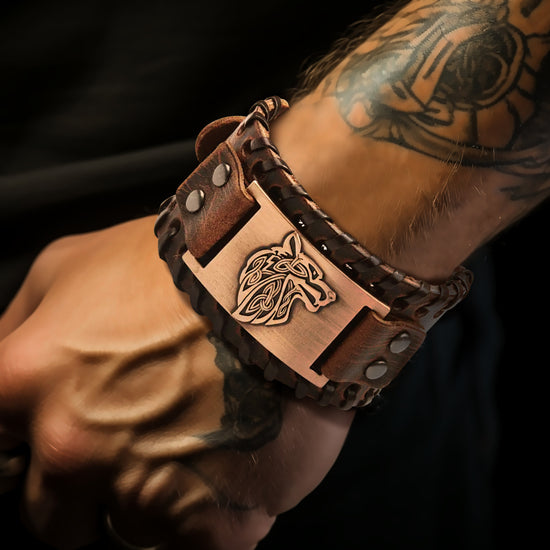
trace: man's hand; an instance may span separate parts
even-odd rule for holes
[[[280,388],[263,380],[260,370],[243,368],[223,343],[210,334],[207,321],[194,313],[185,296],[175,288],[166,267],[157,256],[152,218],[145,218],[91,234],[64,238],[50,245],[35,261],[22,287],[0,321],[0,445],[6,449],[24,440],[32,451],[23,494],[26,522],[38,537],[59,548],[75,548],[97,538],[107,513],[115,530],[130,543],[146,546],[164,542],[167,548],[250,549],[267,534],[277,514],[294,506],[322,480],[340,451],[354,413],[321,408],[312,402],[289,399]]]

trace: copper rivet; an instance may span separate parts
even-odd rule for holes
[[[191,191],[186,199],[185,206],[188,212],[193,213],[198,212],[201,208],[204,202],[205,195],[203,191],[199,189]]]
[[[217,187],[221,187],[225,185],[228,181],[231,170],[231,167],[226,163],[222,163],[217,166],[213,172],[212,177],[212,181],[213,185]]]
[[[376,380],[380,378],[385,375],[388,369],[386,361],[382,360],[377,360],[369,365],[365,370],[365,375],[367,379],[372,380]]]
[[[393,354],[398,354],[406,350],[410,346],[411,342],[411,338],[408,332],[405,331],[400,333],[392,339],[389,345],[389,349]]]

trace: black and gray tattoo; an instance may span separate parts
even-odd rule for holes
[[[546,192],[550,173],[550,152],[548,128],[550,121],[550,0],[525,0],[518,2],[503,0],[432,0],[413,4],[401,13],[404,24],[382,27],[348,58],[335,84],[334,90],[342,115],[349,126],[360,135],[397,144],[448,162],[469,166],[486,166],[528,179],[529,184],[507,189],[513,199],[527,198]]]
[[[218,448],[233,449],[241,451],[254,451],[260,448],[277,437],[281,429],[283,416],[282,407],[282,396],[279,388],[264,379],[259,370],[251,372],[239,362],[232,351],[211,332],[207,337],[216,350],[216,365],[224,375],[223,391],[225,412],[221,419],[221,429],[201,436],[212,446]]]
[[[221,480],[204,464],[200,455],[186,457],[180,464],[195,474],[209,489],[217,505],[221,508],[243,513],[257,508],[254,499],[250,499],[246,491],[236,491],[230,485],[255,463],[255,452],[278,437],[283,423],[283,398],[280,388],[264,379],[260,369],[249,369],[241,363],[229,347],[211,332],[206,336],[216,351],[215,364],[224,375],[223,390],[224,412],[220,420],[221,426],[217,429],[197,436],[207,444],[209,450],[224,452],[238,451],[250,456],[242,463],[235,459],[234,479]],[[235,457],[227,459],[230,463]]]

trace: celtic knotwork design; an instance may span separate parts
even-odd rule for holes
[[[258,325],[276,325],[286,323],[289,319],[293,304],[298,300],[302,302],[308,311],[314,312],[336,300],[336,294],[323,280],[323,274],[319,266],[302,251],[302,243],[298,232],[291,232],[285,236],[282,245],[275,245],[259,250],[250,256],[240,273],[236,308],[232,313],[233,317],[240,322]]]

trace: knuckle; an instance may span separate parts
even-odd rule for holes
[[[140,488],[136,502],[137,505],[144,509],[152,509],[161,507],[165,509],[169,507],[178,496],[177,489],[175,482],[179,469],[176,464],[170,463],[158,468],[150,474]]]
[[[92,472],[96,461],[94,451],[95,445],[91,434],[77,426],[70,420],[61,416],[56,417],[50,417],[36,428],[32,447],[34,456],[38,459],[45,474],[53,477],[74,475]]]
[[[116,499],[122,507],[129,508],[137,502],[139,493],[149,474],[149,470],[144,463],[138,462],[122,468],[120,472],[113,481],[113,492]]]

